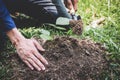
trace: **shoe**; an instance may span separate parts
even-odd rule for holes
[[[73,20],[67,19],[69,18],[59,17],[56,21],[56,25],[59,25],[66,28],[67,32],[71,27],[73,31],[73,33],[74,33],[78,35],[81,35],[83,30],[83,23],[79,16],[78,15],[79,19],[80,20],[76,20],[72,19]]]
[[[70,20],[69,24],[72,29],[73,33],[78,34],[76,35],[81,35],[83,31],[83,24],[82,20]]]

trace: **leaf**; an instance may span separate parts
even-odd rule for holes
[[[50,32],[47,30],[41,29],[40,32],[45,35],[50,35]]]
[[[39,36],[44,40],[52,40],[52,37],[48,35],[42,34]]]

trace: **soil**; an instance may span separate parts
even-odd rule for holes
[[[46,50],[43,55],[48,61],[50,65],[46,66],[46,70],[41,72],[35,71],[30,70],[19,58],[17,54],[11,54],[8,58],[6,62],[6,65],[10,65],[9,71],[8,72],[8,76],[5,80],[9,78],[9,80],[97,80],[101,79],[99,77],[107,68],[107,61],[105,58],[105,51],[103,47],[98,43],[94,43],[93,41],[84,39],[85,40],[79,40],[74,38],[66,37],[60,37],[55,39],[51,41],[46,41],[43,46]]]
[[[70,25],[72,29],[73,33],[78,34],[76,35],[81,35],[83,31],[83,24],[82,20],[76,20],[78,21],[74,20],[71,20],[70,23]]]

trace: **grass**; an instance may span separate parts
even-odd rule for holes
[[[110,54],[108,55],[110,55],[109,60],[110,58],[110,73],[108,73],[104,79],[106,80],[110,80],[110,79],[114,80],[118,80],[120,79],[119,75],[120,75],[120,18],[119,14],[120,16],[120,11],[119,6],[120,8],[120,4],[119,0],[85,0],[87,1],[80,0],[79,2],[79,6],[80,10],[77,12],[80,13],[84,22],[85,30],[82,36],[82,37],[87,38],[92,38],[94,41],[102,43],[107,49],[107,50]],[[101,28],[94,29],[96,28],[90,28],[89,30],[85,29],[89,27],[85,27],[87,26],[91,23],[90,22],[96,19],[102,18],[100,17],[105,17],[105,21],[104,21],[102,26],[101,27]],[[119,70],[116,69],[118,69],[119,67]]]
[[[107,49],[108,47],[108,51],[113,54],[113,55],[119,59],[120,55],[119,52],[120,54],[120,44],[119,46],[120,42],[120,19],[119,14],[120,16],[120,11],[119,6],[120,8],[120,4],[119,0],[94,0],[84,1],[80,0],[79,2],[82,4],[79,4],[80,10],[78,12],[80,13],[85,24],[85,27],[89,25],[88,24],[92,21],[97,18],[104,17],[105,17],[106,20],[105,21],[102,26],[102,28],[98,28],[96,29],[92,28],[88,31],[86,31],[83,33],[83,37],[89,37],[98,42],[102,42],[105,46]],[[96,17],[92,17],[95,13]],[[115,56],[116,55],[118,56]]]
[[[102,80],[120,80],[120,8],[120,1],[118,0],[79,0],[78,8],[78,12],[76,13],[80,14],[84,23],[84,31],[82,35],[83,36],[76,36],[79,38],[89,38],[95,41],[95,42],[99,42],[99,43],[103,44],[104,48],[105,46],[106,48],[109,53],[108,56],[109,54],[108,60],[109,58],[109,72],[107,72],[104,75]],[[47,35],[45,36],[50,37],[51,40],[51,36],[58,35],[56,36],[63,35],[67,35],[74,36],[71,31],[68,31],[67,33],[63,30],[50,27],[45,27],[44,24],[42,29],[47,30],[43,32],[41,32],[39,28],[32,28],[19,30],[23,33],[23,35],[29,38],[33,36],[35,36],[42,37],[39,35]],[[105,18],[105,21],[97,28],[92,28],[92,26],[88,24],[90,24],[93,21],[102,17],[103,17]],[[6,75],[6,68],[1,64],[5,61],[0,59],[0,78]],[[3,56],[5,55],[0,55]],[[50,31],[50,35],[49,33]],[[89,26],[91,27],[88,27]]]

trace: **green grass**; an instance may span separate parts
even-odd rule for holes
[[[120,8],[119,10],[120,6],[120,1],[118,0],[86,0],[82,1],[84,0],[79,0],[79,7],[78,14],[79,12],[84,22],[85,30],[82,36],[82,37],[87,38],[92,38],[94,41],[102,43],[107,49],[107,50],[110,54],[109,53],[110,57],[109,57],[110,59],[110,73],[107,74],[110,74],[106,76],[105,79],[106,80],[110,80],[110,79],[114,80],[118,80],[120,79]],[[96,19],[102,18],[100,17],[105,17],[105,20],[101,28],[97,28],[97,29],[92,28],[88,30],[85,28],[89,28],[85,26],[87,26],[91,23],[90,22]],[[94,18],[91,16],[96,15]],[[119,67],[119,70],[116,69],[118,69]]]
[[[113,54],[114,56],[111,57],[116,57],[118,60],[120,56],[120,19],[119,14],[120,16],[120,11],[119,6],[120,8],[120,4],[119,0],[94,0],[84,1],[80,0],[79,3],[80,10],[78,11],[81,15],[84,22],[84,26],[86,27],[86,26],[91,23],[90,22],[94,20],[92,17],[95,13],[96,15],[96,17],[94,17],[95,19],[103,17],[105,17],[105,20],[103,24],[102,28],[98,28],[96,29],[92,28],[88,31],[86,31],[83,33],[83,37],[89,37],[98,42],[102,42],[106,48],[107,48],[109,52]]]
[[[79,0],[78,8],[78,12],[76,13],[80,14],[84,23],[84,31],[82,35],[83,36],[77,36],[79,38],[89,38],[93,40],[102,44],[106,48],[109,53],[109,72],[106,72],[103,77],[102,80],[120,80],[120,8],[120,1],[118,0]],[[59,36],[60,35],[64,35],[75,36],[71,31],[68,31],[67,34],[64,30],[53,28],[52,26],[48,27],[46,27],[43,25],[42,29],[48,30],[41,32],[40,29],[42,28],[32,28],[19,30],[23,33],[24,37],[25,35],[28,39],[29,38],[33,36],[42,37],[39,35],[46,35],[47,37],[51,37],[48,39],[52,39],[50,38],[55,35]],[[91,22],[97,19],[101,18],[102,17],[106,18],[104,19],[106,20],[102,23],[101,27],[95,28],[87,27]],[[0,76],[2,73],[2,77],[5,76],[6,72],[6,69],[3,65],[2,67],[2,63],[4,63],[4,61],[3,59],[1,63],[0,61]],[[50,31],[50,35],[49,33]],[[1,75],[0,77],[1,79]]]

